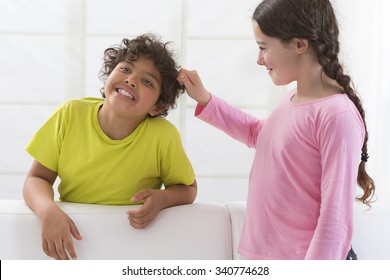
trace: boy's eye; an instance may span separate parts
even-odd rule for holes
[[[149,80],[145,79],[143,79],[142,82],[146,85],[150,87],[152,87],[153,86],[151,82]]]
[[[127,67],[123,66],[119,66],[119,70],[123,72],[128,73],[129,71],[129,69]]]

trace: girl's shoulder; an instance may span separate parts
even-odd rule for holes
[[[329,114],[334,115],[343,112],[350,112],[354,114],[360,115],[355,105],[354,104],[345,93],[338,93],[322,99],[318,100],[317,104],[315,104],[321,111],[326,112]]]
[[[296,103],[292,101],[292,100],[295,95],[295,91],[292,90],[286,95],[285,102],[289,104],[290,106],[304,109],[313,110],[329,111],[330,112],[336,113],[340,111],[352,110],[355,106],[345,93],[337,93],[321,98],[314,99],[304,102]]]
[[[295,103],[290,100],[294,95],[294,91],[290,91],[285,100],[282,109],[286,111],[292,112],[297,115],[302,116],[302,118],[308,118],[317,120],[328,120],[336,118],[344,118],[348,116],[351,117],[361,123],[361,117],[359,112],[354,104],[350,99],[345,93],[336,93],[326,97],[317,99],[311,100],[307,102],[299,103]]]

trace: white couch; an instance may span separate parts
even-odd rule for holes
[[[75,241],[75,246],[79,259],[95,260],[100,259],[143,259],[148,260],[161,259],[172,260],[176,259],[189,260],[218,260],[241,259],[236,251],[245,217],[246,202],[242,201],[236,201],[223,204],[207,204],[201,203],[174,207],[163,210],[158,216],[146,229],[138,230],[128,225],[126,211],[134,206],[108,206],[81,204],[58,202],[58,205],[70,215],[77,225],[83,237],[82,241]],[[40,232],[40,224],[36,216],[26,205],[23,200],[0,200],[0,259],[12,260],[23,259],[48,259],[41,249]],[[390,259],[390,243],[387,238],[390,234],[390,214],[372,213],[355,214],[355,224],[353,246],[360,259]]]
[[[139,206],[107,206],[58,202],[59,206],[72,217],[83,237],[82,241],[75,240],[75,247],[79,259],[87,259],[91,260],[102,259],[165,259],[222,260],[239,258],[235,251],[243,221],[245,204],[240,202],[223,205],[215,204],[195,204],[172,207],[161,211],[156,219],[145,229],[134,229],[128,224],[126,212],[130,208]],[[48,259],[41,249],[40,228],[40,223],[35,215],[22,200],[0,200],[0,259],[16,260],[21,259]]]

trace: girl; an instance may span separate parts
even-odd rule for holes
[[[253,31],[259,50],[257,63],[266,68],[275,85],[286,85],[296,80],[297,87],[289,92],[270,116],[262,121],[232,107],[206,90],[196,72],[182,69],[178,79],[184,84],[189,95],[198,102],[195,115],[222,130],[250,147],[257,148],[249,180],[246,220],[238,249],[239,253],[248,259],[345,259],[351,246],[352,234],[354,188],[357,181],[364,194],[356,199],[368,205],[374,193],[374,181],[366,174],[365,165],[367,158],[367,132],[362,104],[352,86],[350,77],[345,74],[338,60],[339,46],[338,36],[339,32],[333,8],[328,0],[265,0],[258,5],[253,14]]]

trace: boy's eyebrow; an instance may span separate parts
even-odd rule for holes
[[[148,71],[145,71],[145,75],[146,74],[152,78],[158,83],[161,84],[160,79],[154,74]],[[133,62],[131,61],[126,60],[126,63],[130,64],[133,68],[136,68]]]
[[[147,74],[153,78],[153,80],[154,78],[159,85],[161,83],[158,77],[154,75],[154,74],[150,72],[146,72],[146,74]]]

